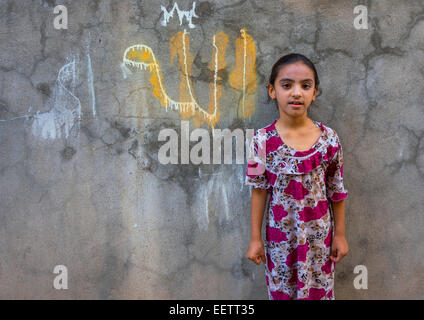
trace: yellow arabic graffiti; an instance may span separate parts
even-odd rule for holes
[[[150,80],[153,87],[153,95],[160,100],[161,105],[172,110],[178,110],[183,119],[193,117],[194,125],[198,127],[206,121],[213,128],[220,120],[219,101],[222,95],[222,79],[219,75],[221,70],[226,69],[225,54],[229,38],[223,31],[214,35],[212,43],[213,47],[213,55],[208,68],[213,74],[213,81],[209,86],[209,93],[210,99],[207,109],[200,106],[197,101],[191,80],[191,73],[194,56],[189,52],[189,39],[185,30],[175,34],[170,40],[171,64],[176,56],[178,56],[178,66],[181,71],[180,82],[180,101],[173,100],[166,92],[160,66],[151,48],[143,44],[133,45],[126,49],[123,58],[123,64],[144,70],[148,68],[152,74]],[[240,102],[238,108],[238,117],[248,118],[254,111],[257,87],[255,66],[256,50],[253,38],[247,34],[245,29],[241,29],[240,36],[236,39],[235,46],[236,65],[229,77],[229,83],[232,88],[241,92]]]
[[[236,39],[235,47],[236,55],[236,67],[230,75],[229,80],[230,85],[235,89],[238,89],[242,91],[241,100],[239,104],[238,113],[239,117],[246,118],[253,114],[257,92],[257,86],[255,66],[256,56],[256,49],[253,38],[247,34],[244,28],[241,31],[241,36]]]

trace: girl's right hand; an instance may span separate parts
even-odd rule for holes
[[[251,260],[257,264],[258,266],[261,262],[261,261],[265,264],[266,264],[266,260],[265,255],[263,242],[260,240],[251,240],[249,246],[246,256],[249,260]]]

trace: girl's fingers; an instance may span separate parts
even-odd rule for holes
[[[266,258],[264,254],[260,255],[262,254],[256,254],[258,255],[251,256],[247,254],[246,257],[246,258],[250,260],[258,265],[262,262],[265,264],[266,264]]]
[[[334,257],[332,258],[337,259],[338,255],[338,253],[337,249],[332,249],[331,253],[331,257]]]
[[[335,262],[340,262],[341,259],[345,256],[347,255],[345,254],[338,254],[340,255],[333,257],[329,257]]]
[[[265,265],[265,256],[263,255],[257,255],[255,258],[255,263],[259,265],[262,261]]]
[[[339,257],[338,256],[338,252],[336,248],[335,248],[331,250],[331,253],[330,258],[333,262],[337,262]]]

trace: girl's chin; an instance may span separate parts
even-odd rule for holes
[[[287,109],[289,110],[285,109],[282,112],[289,117],[297,118],[298,117],[303,117],[303,116],[308,113],[303,109],[299,110]],[[281,115],[281,111],[280,109],[280,113]]]
[[[288,114],[294,113],[297,114],[302,113],[307,111],[307,108],[305,108],[305,105],[301,105],[298,107],[293,107],[292,105],[288,105],[284,107],[280,107],[279,110],[281,110]]]
[[[287,105],[289,106],[285,107],[285,110],[288,112],[292,112],[303,111],[307,110],[304,108],[304,105],[302,105],[299,107],[292,107],[291,105]]]

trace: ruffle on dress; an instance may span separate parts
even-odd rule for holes
[[[266,171],[269,179],[272,185],[276,178],[276,174],[281,173],[298,175],[307,173],[322,165],[328,165],[335,155],[341,146],[337,134],[333,131],[327,128],[320,122],[313,120],[323,131],[321,135],[310,149],[305,151],[297,151],[285,144],[280,137],[275,127],[276,119],[271,125],[266,128],[266,132],[269,136],[266,143],[267,164],[269,164]],[[267,161],[278,157],[278,161]]]
[[[333,201],[339,201],[345,199],[348,193],[343,184],[343,161],[342,148],[339,137],[334,129],[323,125],[323,123],[313,120],[316,125],[322,129],[322,133],[313,146],[309,150],[303,151],[298,151],[285,144],[279,135],[275,127],[276,119],[270,126],[256,130],[250,145],[250,153],[245,183],[254,187],[264,189],[271,193],[280,175],[301,175],[306,174],[322,166],[325,172],[324,179],[326,186],[327,197]]]

